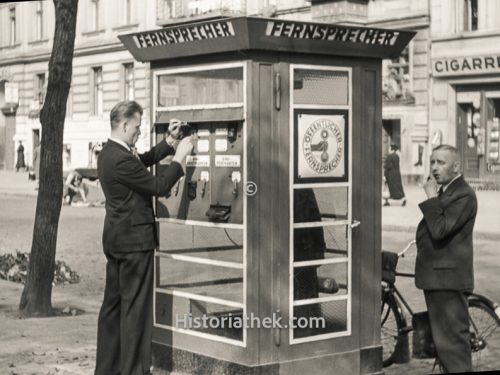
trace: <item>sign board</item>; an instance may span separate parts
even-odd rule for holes
[[[215,158],[215,166],[218,167],[240,167],[241,162],[240,161],[240,155],[216,155]]]
[[[491,73],[500,73],[500,55],[490,55],[488,56],[462,57],[443,58],[433,59],[432,62],[432,71],[434,77],[447,76],[488,74]]]
[[[296,167],[295,170],[295,177],[296,183],[322,182],[330,182],[347,181],[347,177],[346,173],[347,169],[348,146],[347,139],[347,111],[330,111],[318,110],[316,114],[314,110],[303,111],[296,111],[295,152]]]
[[[410,31],[394,30],[355,26],[250,17],[238,17],[224,19],[200,21],[118,36],[125,46],[138,61],[153,61],[174,59],[181,57],[207,55],[232,51],[263,50],[278,52],[310,53],[325,55],[354,56],[380,58],[396,58],[416,33]]]
[[[189,167],[209,167],[210,165],[210,156],[208,155],[188,155],[186,158],[186,166]]]

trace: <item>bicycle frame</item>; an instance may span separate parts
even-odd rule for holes
[[[394,284],[391,288],[393,289],[393,296],[394,294],[397,298],[398,302],[401,302],[404,306],[406,310],[410,313],[410,317],[414,315],[414,312],[407,301],[395,285]]]

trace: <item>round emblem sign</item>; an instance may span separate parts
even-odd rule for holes
[[[340,127],[334,122],[329,119],[318,119],[310,124],[304,135],[302,145],[302,151],[305,159],[310,167],[318,174],[325,174],[334,171],[342,160],[343,152],[343,135]]]

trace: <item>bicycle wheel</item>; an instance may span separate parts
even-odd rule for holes
[[[386,367],[394,363],[396,348],[404,322],[403,313],[393,295],[390,292],[382,290],[381,322],[381,342],[383,350],[383,366]]]
[[[472,360],[473,370],[476,371],[496,370],[500,369],[500,330],[499,328],[500,322],[494,311],[486,304],[482,301],[478,299],[469,299],[470,330],[471,334]]]

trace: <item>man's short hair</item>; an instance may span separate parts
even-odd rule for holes
[[[436,147],[432,150],[432,152],[441,150],[450,152],[453,156],[454,160],[458,161],[459,163],[460,159],[460,156],[458,151],[456,147],[447,144],[443,144]]]
[[[110,113],[110,121],[112,129],[116,129],[118,125],[124,121],[124,120],[132,118],[136,112],[142,116],[143,112],[141,105],[134,101],[121,101],[114,106]]]

